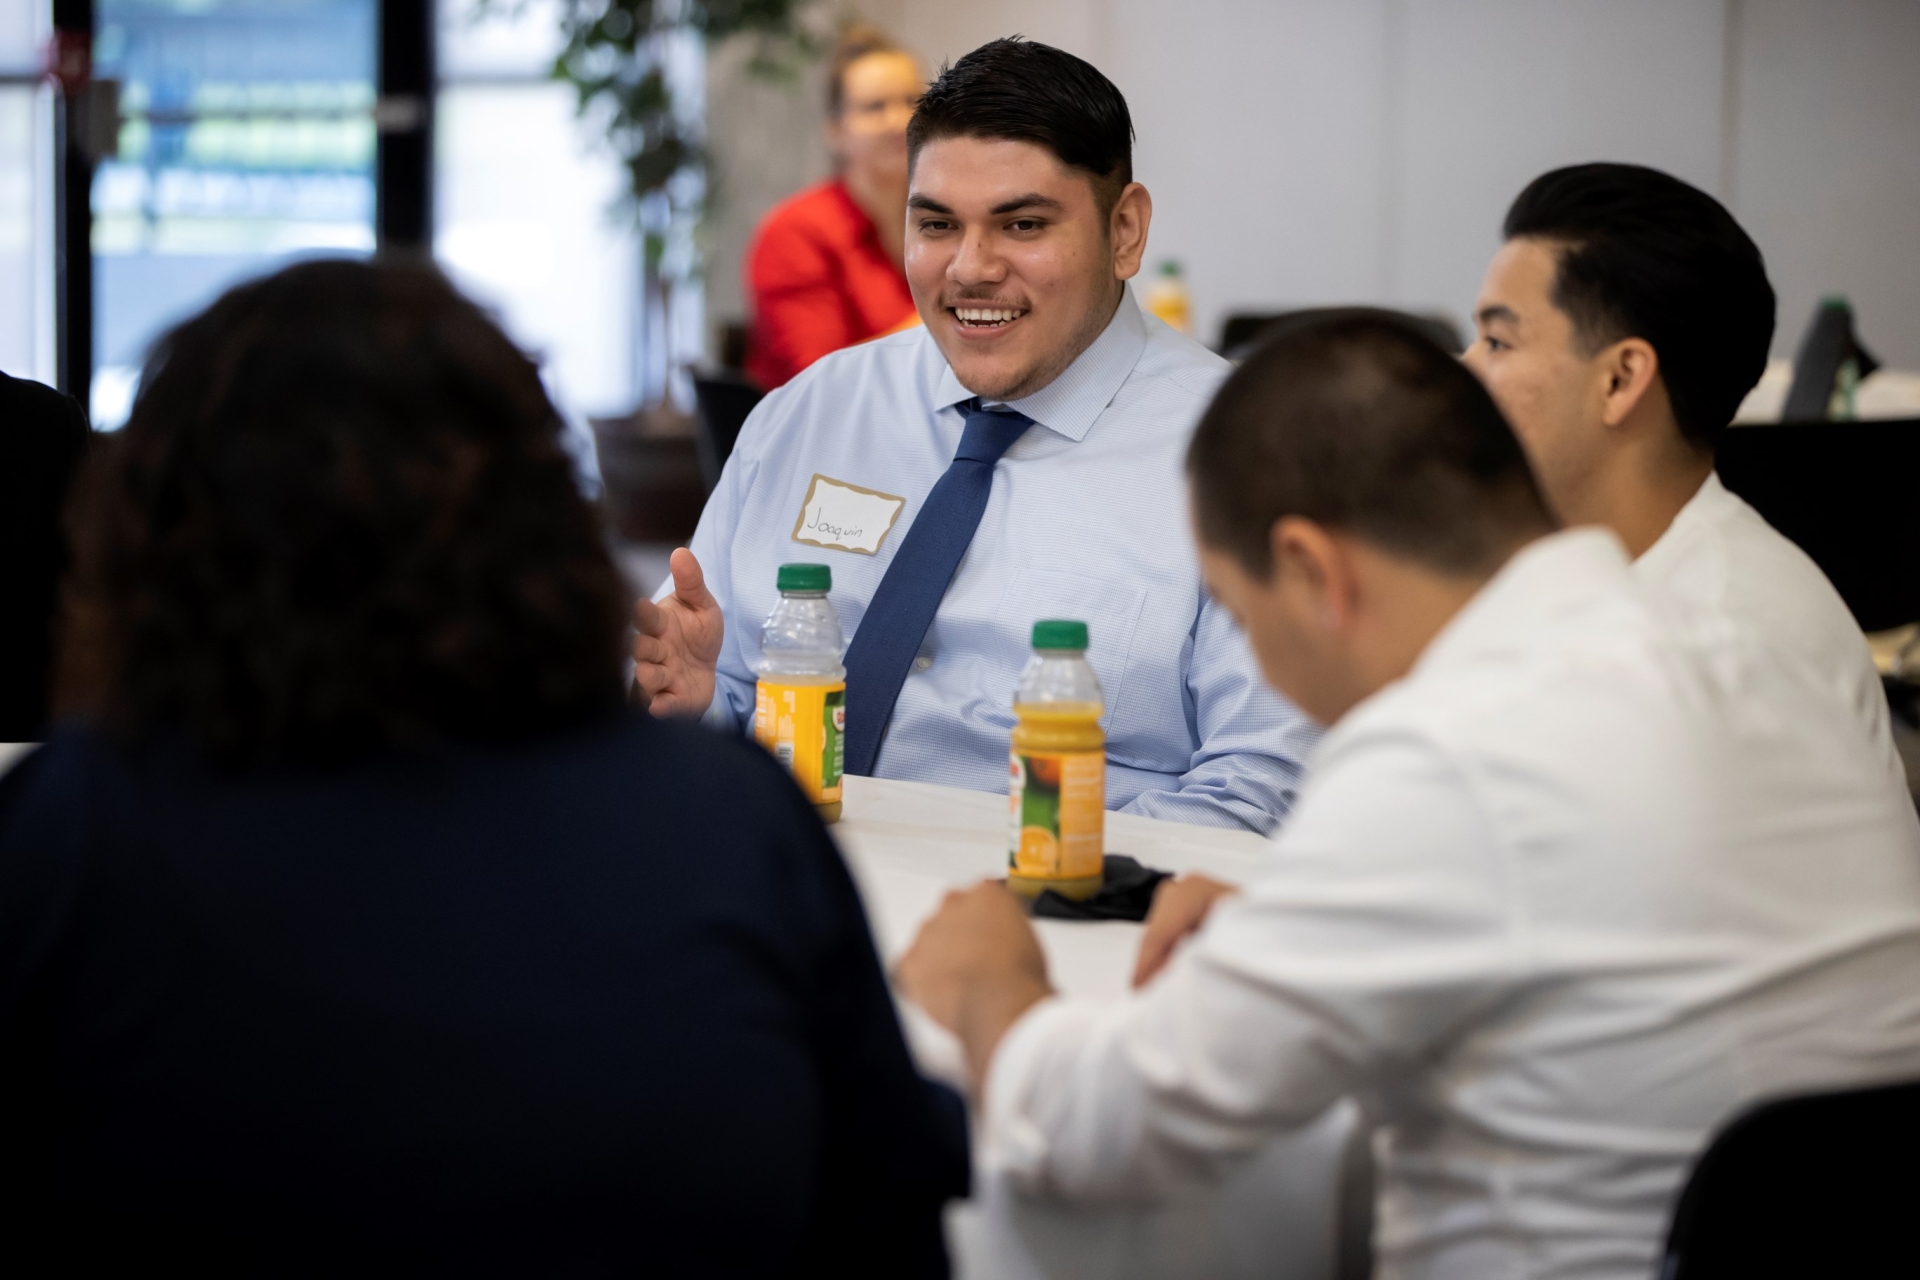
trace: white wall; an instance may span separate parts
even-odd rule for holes
[[[1391,166],[1405,187],[1392,216],[1389,301],[1439,306],[1467,315],[1509,202],[1532,177],[1560,165],[1591,160],[1624,160],[1654,165],[1717,194],[1721,118],[1722,4],[1715,0],[1568,0],[1545,4],[1498,0],[1450,0],[1402,6],[1390,24],[1404,33],[1405,86],[1394,118],[1402,154]]]
[[[1529,178],[1555,165],[1598,159],[1637,161],[1667,169],[1724,199],[1762,246],[1782,302],[1775,354],[1789,355],[1818,296],[1839,291],[1853,298],[1867,343],[1893,364],[1920,369],[1920,3],[1906,0],[970,0],[868,0],[863,9],[938,65],[995,36],[1017,32],[1075,51],[1100,67],[1127,95],[1138,134],[1135,171],[1156,197],[1151,258],[1175,257],[1187,265],[1202,338],[1213,339],[1226,313],[1357,300],[1466,316],[1506,205]],[[743,132],[757,154],[782,156],[787,169],[757,190],[732,187],[728,223],[712,241],[716,259],[736,259],[759,209],[825,168],[816,85],[802,99],[765,89],[787,108],[740,123],[730,82],[716,75],[713,139],[725,167]],[[709,296],[716,315],[742,314],[736,272],[718,267]]]
[[[1766,253],[1782,311],[1776,353],[1788,355],[1821,295],[1838,291],[1852,298],[1864,340],[1884,361],[1904,369],[1920,369],[1920,4],[1912,0],[1746,0],[1736,8],[1733,33],[1739,52],[1731,91],[1740,106],[1728,141],[1731,206]]]

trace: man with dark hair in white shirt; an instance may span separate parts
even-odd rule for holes
[[[1771,677],[1792,679],[1801,667],[1853,712],[1889,773],[1905,776],[1893,747],[1886,699],[1864,637],[1845,604],[1813,561],[1721,483],[1714,472],[1715,444],[1765,367],[1775,319],[1775,300],[1759,250],[1719,201],[1674,177],[1643,166],[1595,162],[1556,170],[1538,177],[1516,198],[1504,222],[1505,243],[1488,268],[1476,307],[1478,337],[1465,356],[1524,442],[1551,506],[1566,524],[1603,524],[1622,538],[1642,586],[1708,649],[1729,631],[1765,646]]]
[[[1194,876],[1162,887],[1150,916],[1131,998],[1097,1003],[1055,997],[1034,935],[1012,895],[992,882],[948,897],[898,966],[901,989],[960,1039],[981,1101],[982,1159],[1028,1193],[1096,1204],[1154,1200],[1206,1176],[1354,1094],[1379,1118],[1381,1273],[1399,1276],[1650,1276],[1674,1193],[1714,1127],[1765,1096],[1920,1074],[1920,824],[1850,718],[1809,681],[1748,698],[1737,663],[1707,662],[1642,598],[1618,538],[1602,528],[1557,532],[1517,442],[1481,386],[1455,361],[1404,328],[1369,319],[1293,334],[1258,353],[1222,389],[1198,428],[1187,461],[1204,571],[1212,593],[1245,625],[1265,676],[1329,729],[1266,873],[1240,891]]]

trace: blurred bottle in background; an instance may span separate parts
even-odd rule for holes
[[[1172,259],[1161,262],[1157,278],[1147,287],[1144,305],[1148,311],[1176,330],[1190,335],[1192,331],[1191,300],[1180,264]]]

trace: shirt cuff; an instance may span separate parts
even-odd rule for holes
[[[1018,1189],[1035,1193],[1043,1188],[1050,1147],[1049,1137],[1030,1110],[1034,1085],[1048,1066],[1051,1045],[1075,1036],[1074,1028],[1085,1019],[1087,1011],[1056,995],[1044,998],[1029,1008],[1002,1036],[979,1090],[982,1105],[978,1132],[981,1167],[1001,1170]]]

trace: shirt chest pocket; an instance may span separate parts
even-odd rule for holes
[[[1100,682],[1105,700],[1107,724],[1113,723],[1126,695],[1126,682],[1135,635],[1147,597],[1147,590],[1139,584],[1061,570],[1028,568],[1018,572],[1002,598],[999,614],[1020,647],[1029,646],[1033,622],[1045,619],[1083,620],[1089,628],[1089,648],[1086,655]]]

